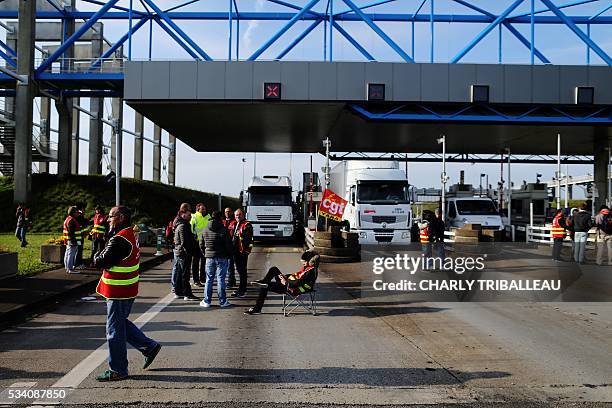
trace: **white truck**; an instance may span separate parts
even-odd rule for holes
[[[253,177],[250,182],[247,190],[243,197],[243,204],[246,209],[246,218],[253,226],[255,239],[263,239],[267,238],[278,239],[292,239],[294,232],[294,218],[292,194],[292,186],[291,179],[286,176],[265,176],[261,177]]]
[[[409,198],[409,185],[405,173],[401,170],[398,161],[342,161],[332,168],[330,172],[330,189],[348,201],[347,206],[344,211],[343,220],[349,223],[351,231],[359,233],[359,243],[364,244],[410,244],[410,229],[412,222],[412,213]]]
[[[467,184],[458,184],[451,186],[445,200],[445,210],[446,226],[460,228],[467,224],[480,224],[482,229],[504,230],[504,225],[498,209],[494,201],[488,197],[477,196],[471,185]]]

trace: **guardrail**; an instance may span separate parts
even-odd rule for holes
[[[521,226],[517,227],[517,230],[525,232],[526,242],[541,243],[552,245],[553,244],[552,233],[552,224],[548,224],[543,226],[527,226],[523,227]],[[595,243],[596,239],[595,237],[597,229],[592,227],[588,233],[587,242],[588,246]],[[563,244],[565,246],[572,246],[572,241],[569,236],[565,236]]]
[[[305,242],[308,248],[308,249],[312,249],[315,246],[314,241],[314,231],[307,227],[305,227]]]
[[[455,231],[444,231],[444,242],[447,243],[454,243],[455,241]]]

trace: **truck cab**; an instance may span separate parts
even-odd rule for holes
[[[482,229],[504,230],[504,226],[498,209],[494,201],[488,197],[468,196],[461,196],[459,197],[449,197],[446,201],[446,218],[446,222],[449,227],[461,228],[466,224],[480,224]]]
[[[265,176],[263,177],[253,177],[250,182],[246,193],[243,198],[243,202],[246,208],[246,218],[253,226],[255,239],[292,239],[294,232],[294,219],[291,178],[284,176]]]
[[[330,172],[330,189],[345,198],[348,202],[344,211],[343,220],[348,222],[351,231],[358,233],[360,244],[408,244],[410,240],[410,229],[412,222],[412,214],[409,197],[409,185],[404,172],[399,169],[399,162],[344,161],[335,166]]]

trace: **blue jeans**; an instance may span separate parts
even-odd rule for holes
[[[70,271],[74,270],[76,257],[78,250],[79,245],[75,245],[68,244],[66,247],[64,258],[64,264],[66,271]]]
[[[176,256],[175,254],[172,272],[171,279],[172,286],[176,295],[181,296],[191,296],[193,295],[189,281],[190,273],[189,268],[190,262],[190,258],[181,256]]]
[[[26,236],[26,228],[24,227],[17,227],[16,230],[15,235],[19,240],[21,243],[25,242]]]
[[[128,319],[134,300],[135,299],[129,299],[125,300],[107,300],[107,309],[106,336],[107,337],[109,353],[109,369],[122,375],[128,375],[127,342],[146,356],[156,347],[158,343],[144,335],[142,331]]]
[[[204,302],[210,304],[212,300],[213,280],[216,273],[217,285],[217,292],[219,300],[219,304],[224,304],[226,301],[226,287],[225,278],[227,273],[229,262],[228,258],[214,257],[216,258],[206,258],[206,281],[204,293]]]
[[[588,234],[587,232],[575,232],[574,237],[574,244],[575,242],[574,251],[574,258],[575,262],[580,263],[584,263],[584,256],[585,250]]]

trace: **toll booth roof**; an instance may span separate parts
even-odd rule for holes
[[[436,139],[445,133],[448,153],[496,154],[509,147],[513,154],[556,154],[557,132],[562,134],[563,154],[592,155],[595,143],[612,143],[612,69],[605,67],[528,66],[378,63],[352,63],[237,61],[231,62],[141,61],[126,63],[125,98],[129,105],[197,151],[317,152],[322,150],[321,140],[330,136],[333,151],[440,153]],[[577,106],[572,102],[576,88],[585,84],[594,88],[595,102],[587,106]],[[488,83],[490,98],[489,103],[471,103],[471,85]],[[372,101],[368,84],[385,84],[384,100]],[[266,89],[273,89],[269,98],[265,97]]]

